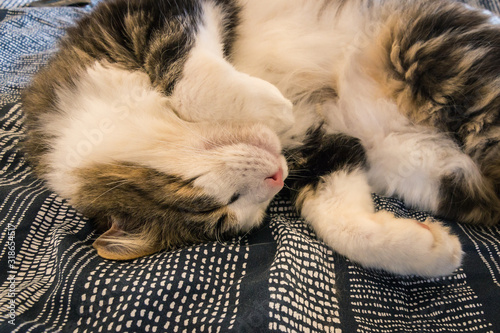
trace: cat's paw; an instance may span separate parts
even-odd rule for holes
[[[452,273],[460,266],[463,254],[461,244],[457,236],[452,234],[449,228],[438,222],[427,220],[421,223],[411,219],[399,219],[384,210],[372,215],[373,220],[378,223],[379,229],[372,236],[380,238],[372,243],[373,248],[366,253],[366,265],[387,270],[399,274],[431,277],[448,275]]]
[[[439,222],[427,219],[427,220],[421,223],[417,222],[419,226],[429,230],[432,235],[432,239],[424,250],[426,252],[434,256],[430,261],[428,266],[421,269],[424,271],[428,271],[427,275],[433,276],[446,275],[453,273],[461,264],[463,256],[462,246],[459,239],[456,235],[452,234],[450,229]]]
[[[283,96],[279,89],[275,86],[268,82],[251,76],[245,76],[245,83],[244,87],[245,97],[243,104],[244,112],[256,120],[265,124],[279,134],[283,133],[290,129],[294,125],[295,121],[292,102]]]

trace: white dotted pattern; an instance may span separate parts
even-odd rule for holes
[[[471,241],[485,267],[491,276],[492,281],[496,286],[500,288],[500,244],[498,240],[500,239],[500,229],[498,226],[490,227],[485,227],[465,225],[459,225],[465,234]]]
[[[392,333],[396,331],[417,332],[493,332],[491,325],[483,319],[484,314],[481,305],[472,289],[467,284],[464,273],[459,273],[449,277],[427,280],[413,278],[399,278],[379,272],[366,271],[357,266],[349,265],[351,301],[355,318],[359,325],[358,332]]]
[[[273,218],[271,226],[278,247],[273,266],[270,271],[270,329],[274,331],[287,332],[340,332],[339,307],[336,298],[335,276],[332,259],[333,252],[322,243],[311,237],[313,234],[309,227],[296,217],[290,209],[288,213],[284,207],[290,207],[289,203],[281,202],[282,207],[271,206],[271,212],[281,214]]]
[[[236,246],[214,243],[197,246],[167,254],[159,254],[125,263],[110,261],[101,261],[97,268],[88,275],[80,301],[78,329],[73,332],[216,332],[232,329],[237,314],[240,289],[239,283],[245,272],[243,259],[248,250],[247,246]]]

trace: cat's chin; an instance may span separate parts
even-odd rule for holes
[[[247,232],[252,229],[259,226],[263,221],[267,207],[276,194],[284,187],[284,179],[288,176],[288,171],[284,157],[281,156],[278,160],[280,165],[277,171],[272,173],[267,177],[261,179],[260,181],[256,180],[250,190],[233,203],[227,206],[236,217],[237,225],[235,228],[239,232]]]
[[[268,206],[272,199],[271,197],[270,199],[257,205],[250,206],[242,204],[235,207],[231,209],[235,215],[238,223],[231,231],[240,234],[248,232],[262,225],[265,215],[266,210]]]

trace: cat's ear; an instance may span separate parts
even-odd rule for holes
[[[118,223],[113,219],[111,228],[98,237],[94,242],[93,247],[97,250],[98,255],[106,259],[117,260],[130,260],[152,254],[162,249],[161,246],[147,235],[139,234],[132,234],[125,231],[120,228]]]

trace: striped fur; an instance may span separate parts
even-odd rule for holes
[[[500,49],[500,26],[491,22],[492,16],[454,3],[438,2],[418,2],[415,6],[404,6],[394,14],[389,14],[386,25],[378,38],[377,53],[382,52],[383,65],[374,75],[385,87],[387,95],[397,101],[399,108],[412,122],[446,133],[479,166],[482,176],[477,178],[469,177],[460,170],[442,177],[438,213],[449,218],[475,223],[496,224],[500,219],[500,147],[500,63],[498,56]]]
[[[78,177],[81,185],[77,195],[73,198],[73,202],[91,216],[97,216],[100,229],[107,232],[97,240],[95,246],[101,251],[109,251],[107,257],[114,259],[127,259],[153,253],[163,249],[171,249],[212,239],[223,240],[223,238],[238,231],[236,218],[228,209],[226,204],[218,202],[193,185],[194,180],[184,180],[164,174],[152,169],[132,164],[121,163],[109,166],[97,165],[78,171]],[[110,246],[116,247],[110,250]]]

